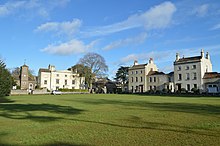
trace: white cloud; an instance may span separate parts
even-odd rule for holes
[[[71,35],[75,34],[79,29],[81,25],[82,21],[78,19],[73,19],[72,21],[60,22],[48,22],[37,27],[38,28],[34,31],[47,32],[54,32],[58,34],[62,34]]]
[[[215,30],[220,29],[220,23],[218,24],[217,24],[211,28],[211,30]]]
[[[165,2],[152,8],[140,14],[136,14],[128,17],[128,19],[121,22],[116,23],[111,25],[104,26],[95,28],[86,32],[84,32],[84,35],[89,36],[96,36],[105,35],[122,31],[134,28],[142,27],[146,29],[147,30],[156,29],[160,29],[165,28],[169,26],[172,20],[172,17],[174,13],[176,10],[176,8],[174,4],[170,2]]]
[[[15,11],[16,10],[17,10],[25,6],[25,1],[17,1],[13,2],[8,2],[2,5],[0,5],[0,16],[3,16],[8,15]]]
[[[27,16],[30,13],[36,13],[36,14],[44,17],[48,17],[49,16],[49,12],[54,9],[58,7],[63,7],[71,0],[46,0],[48,1],[40,0],[28,0],[12,1],[12,0],[0,5],[0,16],[6,16],[12,14],[21,14],[16,12],[18,12],[18,11],[22,12],[26,12]],[[23,11],[20,11],[21,10]]]
[[[96,41],[91,42],[90,44],[86,45],[81,41],[76,39],[74,39],[68,42],[62,43],[57,45],[51,44],[53,45],[49,45],[45,48],[40,51],[45,52],[50,54],[61,55],[66,55],[77,54],[84,53],[88,51],[93,48],[96,43]]]
[[[110,44],[104,47],[103,50],[110,50],[112,49],[121,47],[126,46],[132,44],[139,44],[144,42],[147,36],[147,34],[145,33],[143,33],[137,36],[132,38],[128,38],[120,40],[113,42]]]
[[[201,5],[194,9],[193,13],[200,17],[201,17],[205,16],[208,12],[209,8],[209,5],[208,4],[204,4],[202,5]]]

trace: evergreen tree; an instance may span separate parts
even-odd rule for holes
[[[12,86],[12,82],[13,80],[10,73],[8,69],[6,69],[6,67],[5,63],[1,60],[0,61],[0,97],[11,95],[10,94]]]
[[[114,79],[122,84],[127,84],[128,82],[128,71],[129,67],[125,67],[121,66],[118,70],[116,74],[116,77]]]

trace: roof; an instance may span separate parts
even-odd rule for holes
[[[22,67],[28,67],[25,63]]]
[[[209,72],[205,73],[205,74],[203,78],[204,79],[209,79],[216,78],[220,78],[220,73],[214,72]]]
[[[14,78],[14,80],[20,80],[20,76],[18,75],[12,75]]]
[[[193,57],[188,57],[184,58],[186,57],[181,58],[177,61],[174,62],[174,64],[178,64],[181,63],[179,64],[186,63],[197,62],[201,61],[202,57],[200,56],[197,56]]]
[[[50,72],[50,70],[49,69],[45,69],[41,68],[40,67],[39,72]]]
[[[129,70],[140,69],[146,68],[144,67],[148,64],[140,64],[138,65],[133,65],[133,66],[129,68]]]
[[[150,75],[165,75],[165,73],[156,71],[151,71],[147,74]]]
[[[174,73],[175,72],[172,72],[168,73],[168,75],[173,75]]]

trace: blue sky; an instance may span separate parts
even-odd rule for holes
[[[220,0],[185,0],[179,1],[143,0],[47,0],[0,0],[0,56],[6,63],[9,69],[23,65],[25,59],[27,65],[37,73],[39,68],[46,68],[50,64],[55,65],[58,70],[66,69],[77,63],[80,58],[88,52],[94,52],[98,53],[104,57],[109,68],[109,77],[113,77],[120,65],[127,66],[131,66],[134,60],[138,60],[139,63],[147,63],[149,58],[153,58],[160,71],[168,72],[173,70],[173,62],[177,52],[186,57],[191,56],[200,55],[201,48],[210,53],[214,71],[220,72],[219,62],[220,54]]]

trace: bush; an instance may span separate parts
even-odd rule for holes
[[[188,92],[185,88],[181,88],[181,93],[188,93]]]
[[[191,91],[195,94],[200,94],[200,90],[196,88],[192,88]]]
[[[160,90],[156,90],[156,92],[154,93],[158,94],[162,94],[162,91]]]
[[[164,93],[168,93],[169,92],[167,88],[166,90],[165,88],[161,91]]]

